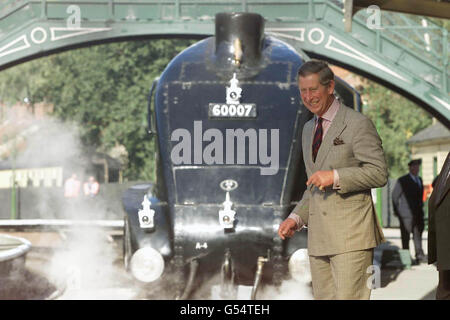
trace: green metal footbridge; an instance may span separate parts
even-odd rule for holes
[[[379,6],[359,7],[355,15],[353,1],[331,0],[247,0],[241,1],[183,0],[0,0],[0,70],[33,59],[53,53],[106,42],[155,37],[185,37],[202,38],[214,34],[214,15],[219,12],[254,12],[263,15],[266,20],[266,32],[291,44],[297,51],[310,57],[322,58],[380,83],[405,96],[418,104],[450,128],[449,67],[449,40],[447,30],[440,27],[425,17],[379,10]],[[348,26],[351,18],[351,32]],[[378,1],[383,10],[382,1]],[[441,7],[444,2],[438,2]],[[434,10],[439,13],[444,10]]]

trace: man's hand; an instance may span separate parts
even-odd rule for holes
[[[278,235],[279,235],[281,239],[285,240],[285,236],[289,238],[293,236],[297,228],[297,224],[295,220],[290,218],[286,218],[280,225],[278,231]]]
[[[323,191],[325,187],[332,186],[334,182],[334,174],[333,170],[328,170],[330,171],[318,171],[311,175],[306,184],[308,186],[311,184],[315,185],[318,188]]]

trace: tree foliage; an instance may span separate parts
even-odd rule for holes
[[[70,51],[27,63],[11,69],[0,75],[0,93],[5,101],[19,101],[27,97],[31,105],[42,100],[54,105],[54,115],[63,120],[74,122],[80,125],[82,142],[86,146],[92,146],[102,152],[107,152],[117,145],[125,146],[128,156],[128,167],[124,172],[124,177],[130,179],[152,179],[153,165],[153,143],[149,143],[149,137],[146,131],[146,119],[147,95],[154,78],[160,74],[172,58],[193,41],[187,40],[163,40],[125,42],[102,45]]]
[[[363,111],[374,123],[382,140],[386,158],[389,168],[389,174],[391,178],[396,178],[408,172],[408,168],[407,164],[410,159],[410,151],[406,141],[419,131],[431,125],[432,121],[432,117],[420,107],[407,99],[384,87],[375,83],[366,80],[362,93],[365,101],[368,103],[364,105]]]

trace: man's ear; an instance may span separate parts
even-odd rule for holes
[[[335,82],[334,80],[330,80],[330,81],[327,88],[327,93],[330,95],[334,93],[335,86]]]

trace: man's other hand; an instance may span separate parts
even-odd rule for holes
[[[286,218],[280,225],[278,231],[278,235],[279,235],[281,239],[285,240],[286,237],[290,238],[291,237],[292,237],[297,229],[297,225],[296,221],[290,218]]]
[[[308,187],[311,183],[312,184],[318,188],[323,191],[323,189],[329,186],[332,186],[334,182],[334,174],[333,170],[328,170],[330,171],[318,171],[311,175],[306,184]]]

